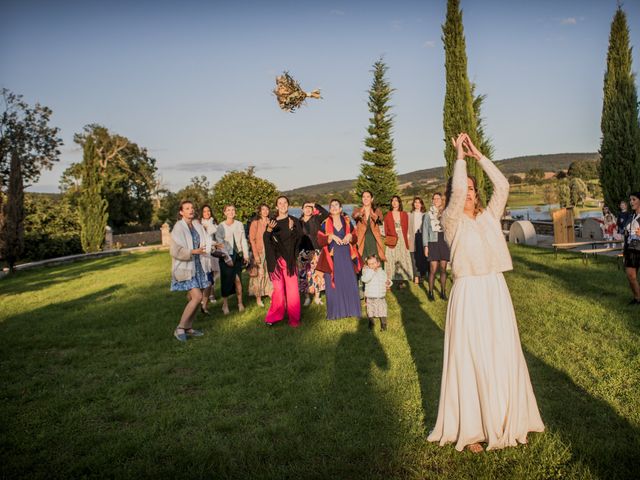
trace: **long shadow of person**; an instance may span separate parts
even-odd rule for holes
[[[377,387],[381,374],[390,368],[390,362],[377,336],[368,330],[368,320],[359,318],[357,331],[344,333],[336,346],[333,378],[327,415],[330,415],[335,428],[335,442],[344,450],[338,463],[342,464],[338,474],[343,478],[368,478],[377,477],[386,472],[390,474],[390,463],[396,443],[401,442],[395,413],[389,402]],[[369,472],[362,472],[362,464],[371,467]],[[354,425],[358,426],[354,437]]]
[[[420,385],[422,400],[422,405],[425,416],[425,427],[428,432],[435,422],[437,411],[442,365],[444,334],[429,313],[422,308],[422,302],[411,289],[392,290],[400,307],[401,319],[416,369]]]

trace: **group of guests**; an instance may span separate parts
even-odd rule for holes
[[[283,195],[277,199],[275,216],[267,204],[260,205],[248,229],[248,242],[243,224],[235,219],[236,211],[234,205],[226,205],[223,210],[225,220],[218,224],[209,205],[203,206],[198,219],[192,202],[186,200],[180,204],[179,219],[172,232],[172,251],[174,273],[171,290],[188,292],[188,303],[174,335],[181,341],[202,333],[190,327],[199,305],[203,314],[209,314],[209,302],[216,302],[213,285],[219,278],[222,301],[222,313],[229,314],[228,298],[235,294],[239,312],[244,310],[241,271],[246,267],[249,275],[249,294],[255,297],[258,306],[264,306],[263,297],[271,297],[271,303],[264,321],[269,326],[287,317],[291,326],[299,326],[301,311],[300,294],[304,295],[304,307],[311,303],[322,304],[321,292],[325,292],[327,304],[327,319],[361,316],[361,298],[378,298],[376,302],[367,301],[368,311],[375,312],[370,318],[381,318],[381,328],[386,329],[386,310],[382,306],[386,292],[395,281],[402,288],[405,282],[428,279],[428,299],[435,301],[434,288],[436,272],[440,270],[440,297],[446,300],[447,264],[449,260],[449,251],[441,221],[444,204],[442,193],[434,193],[428,212],[421,197],[414,197],[411,213],[404,212],[400,196],[392,197],[386,216],[376,204],[370,190],[362,193],[362,205],[354,209],[351,218],[343,212],[342,203],[336,199],[330,201],[328,210],[316,203],[304,202],[300,218],[289,215],[289,199]],[[185,264],[193,274],[188,280],[174,274]],[[382,288],[374,287],[370,282],[379,283],[383,273],[385,277]]]
[[[383,330],[387,327],[386,291],[393,283],[419,279],[429,271],[429,293],[432,301],[436,269],[440,269],[441,297],[446,298],[446,262],[451,259],[452,272],[455,278],[448,303],[445,331],[443,368],[437,421],[427,440],[442,444],[454,442],[458,451],[467,448],[477,453],[485,448],[496,449],[527,442],[527,433],[544,431],[521,346],[513,305],[503,273],[512,269],[512,261],[499,223],[508,198],[509,184],[498,168],[478,151],[467,134],[462,133],[453,141],[458,157],[445,196],[435,195],[428,213],[420,199],[415,198],[410,214],[403,212],[401,199],[395,196],[385,217],[375,205],[371,192],[362,193],[362,206],[354,210],[351,218],[344,213],[340,200],[331,200],[328,212],[311,203],[305,203],[301,219],[289,215],[289,201],[284,195],[277,199],[275,217],[261,205],[260,216],[250,228],[252,251],[252,283],[257,299],[271,294],[271,304],[265,318],[267,326],[282,321],[286,315],[291,326],[300,324],[300,284],[318,300],[315,289],[325,286],[328,319],[361,316],[359,279],[363,285],[370,328],[378,318]],[[208,256],[219,259],[223,303],[235,291],[242,310],[242,293],[239,272],[249,258],[241,224],[234,220],[235,210],[231,205],[224,208],[226,220],[210,235],[194,217],[193,204],[184,201],[179,208],[181,218],[172,231],[173,289],[188,291],[188,302],[175,333],[179,340],[203,334],[192,328],[193,317],[213,279],[206,274],[211,266]],[[475,158],[493,184],[493,195],[485,208],[481,203],[475,179],[467,174],[466,157]],[[640,231],[637,226],[640,202],[637,197],[631,201],[636,214],[631,223],[637,238]]]
[[[623,260],[628,281],[633,295],[630,304],[635,305],[640,304],[640,286],[638,282],[638,274],[640,270],[640,225],[640,192],[635,192],[630,195],[629,202],[622,200],[619,205],[619,212],[616,217],[609,207],[603,205],[602,212],[602,217],[598,218],[603,234],[603,239],[612,243],[604,245],[612,247],[614,243],[622,242],[623,246]]]

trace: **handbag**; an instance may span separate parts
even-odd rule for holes
[[[250,262],[246,269],[247,272],[249,276],[250,277],[254,278],[259,276],[259,266],[256,262],[256,258],[254,257],[253,257]]]
[[[398,237],[396,236],[386,236],[384,242],[385,245],[392,248],[396,246],[398,241]]]
[[[640,252],[640,239],[636,238],[632,239],[628,239],[626,245],[627,250],[632,250]],[[628,229],[629,227],[629,231],[628,235],[630,235],[631,226],[636,219],[640,220],[639,216],[635,215],[632,220],[629,224]]]

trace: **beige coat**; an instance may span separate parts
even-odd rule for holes
[[[442,217],[445,238],[451,249],[451,266],[454,277],[477,276],[513,270],[512,261],[502,230],[500,222],[509,195],[509,183],[497,167],[484,156],[478,163],[494,185],[493,194],[485,210],[476,216],[475,220],[464,214],[464,207],[467,191],[467,173],[465,160],[457,160],[454,166],[451,197]]]

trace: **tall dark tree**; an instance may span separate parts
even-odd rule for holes
[[[460,132],[468,133],[475,145],[481,146],[478,129],[471,84],[468,78],[467,69],[467,59],[462,14],[460,7],[460,0],[448,0],[446,19],[442,27],[445,52],[446,88],[443,112],[443,123],[445,138],[446,177],[451,176],[456,158],[456,151],[451,142],[451,137],[455,138]],[[484,175],[482,170],[474,159],[467,159],[469,174],[475,176],[480,194],[484,197]]]
[[[638,116],[638,101],[634,75],[632,71],[632,52],[626,15],[619,5],[614,17],[611,26],[607,59],[607,66],[604,78],[604,95],[601,122],[602,139],[601,144],[600,182],[603,190],[605,203],[614,212],[618,212],[620,200],[628,196],[631,191],[637,190],[640,186],[640,126]]]
[[[13,272],[17,261],[21,256],[24,250],[24,192],[22,170],[20,160],[20,156],[17,152],[13,151],[9,153],[11,158],[10,167],[9,183],[7,193],[7,202],[4,208],[4,219],[1,232],[2,242],[0,243],[2,256],[8,264],[10,271]]]
[[[74,141],[82,147],[90,137],[94,142],[100,175],[102,182],[102,196],[107,200],[110,225],[117,231],[121,231],[131,225],[147,226],[151,223],[153,212],[153,194],[157,187],[155,159],[149,156],[147,150],[123,136],[111,132],[101,125],[92,124],[85,127],[83,132],[74,136]],[[61,187],[73,201],[77,201],[80,181],[84,167],[82,162],[71,165],[64,173],[61,183]]]
[[[357,194],[361,195],[363,191],[370,190],[379,203],[388,203],[393,195],[398,194],[398,183],[396,174],[392,134],[393,122],[393,117],[390,113],[389,101],[394,90],[386,79],[386,75],[388,68],[381,58],[374,63],[372,72],[374,77],[369,93],[368,107],[371,113],[367,130],[368,135],[365,139],[365,144],[367,148],[363,153],[363,162],[361,166],[361,172],[357,180],[356,187]]]
[[[103,180],[101,176],[100,158],[93,137],[88,137],[83,146],[82,180],[78,205],[79,222],[81,229],[81,239],[82,247],[85,252],[95,252],[100,250],[104,240],[108,217],[108,205],[102,194],[102,186]]]
[[[473,108],[476,121],[476,127],[479,150],[489,159],[493,159],[495,149],[492,140],[485,131],[485,120],[482,116],[482,108],[483,104],[486,99],[486,94],[475,94],[476,84],[471,82],[471,92],[473,99]],[[491,182],[485,182],[484,190],[485,198],[487,199],[491,197],[493,190],[493,186]]]
[[[37,103],[33,106],[27,105],[22,96],[13,93],[3,87],[0,91],[2,106],[2,111],[0,115],[0,232],[4,232],[3,224],[4,210],[3,206],[4,194],[11,182],[19,178],[22,183],[20,190],[38,180],[43,169],[50,169],[59,158],[62,141],[58,136],[59,128],[48,125],[52,114],[50,109]],[[8,207],[22,212],[24,207],[20,204]],[[13,169],[17,164],[20,168],[20,175]],[[21,194],[17,196],[14,189],[14,199],[23,198]],[[3,235],[0,235],[0,248],[2,248]]]

